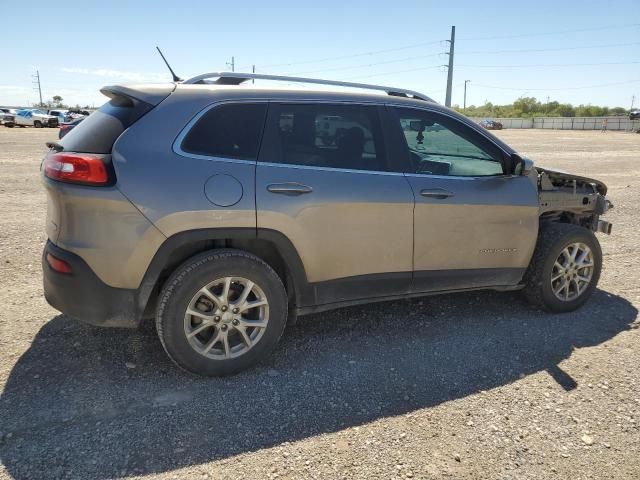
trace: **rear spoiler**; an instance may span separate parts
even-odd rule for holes
[[[149,84],[127,85],[128,86],[119,85],[105,86],[100,91],[106,96],[112,99],[123,98],[140,101],[153,107],[157,105],[170,95],[176,89],[176,84],[170,83],[165,84]]]

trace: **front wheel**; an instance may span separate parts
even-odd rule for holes
[[[575,310],[584,304],[595,290],[600,276],[602,264],[602,254],[600,244],[592,231],[576,225],[559,223],[554,223],[541,227],[537,245],[524,279],[525,283],[524,293],[529,302],[548,311],[561,313]]]
[[[42,123],[39,121],[38,120],[34,121],[34,125],[33,123],[34,128],[42,128]]]
[[[272,268],[256,256],[243,251],[227,249],[209,251],[191,258],[179,267],[165,284],[159,298],[156,319],[158,335],[169,357],[179,366],[192,373],[208,376],[221,376],[235,373],[247,368],[266,357],[276,345],[283,332],[287,317],[287,295],[281,280]]]

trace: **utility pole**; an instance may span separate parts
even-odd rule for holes
[[[636,99],[635,95],[632,95],[631,105],[630,110],[632,110],[634,106],[635,100]]]
[[[465,80],[464,85],[464,96],[463,107],[463,111],[466,111],[466,107],[467,89],[467,84],[470,83],[471,80]]]
[[[447,85],[445,104],[445,106],[450,107],[451,105],[452,88],[453,72],[454,53],[455,39],[455,26],[451,26],[451,39],[449,40],[450,44],[448,68]]]
[[[37,90],[39,94],[39,98],[40,102],[39,106],[43,106],[42,94],[41,90],[41,86],[39,72],[40,71],[36,70],[36,74],[31,77],[33,77],[34,91],[36,86],[37,86]]]
[[[227,62],[226,65],[231,67],[231,71],[234,72],[235,70],[235,59],[233,55],[231,61],[232,62]]]
[[[255,74],[255,65],[256,64],[252,65],[252,73]],[[252,84],[256,83],[255,82],[255,79],[252,79]]]

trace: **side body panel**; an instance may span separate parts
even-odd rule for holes
[[[279,231],[288,237],[300,255],[308,282],[315,286],[317,303],[327,303],[348,298],[364,298],[408,292],[412,268],[412,233],[413,195],[403,175],[355,171],[327,170],[266,163],[258,163],[256,178],[257,220],[258,227]],[[271,193],[267,189],[270,184],[282,184],[292,182],[312,187],[312,192],[295,197]]]
[[[485,286],[504,286],[518,283],[527,267],[536,244],[538,225],[538,203],[537,190],[528,177],[505,176],[480,178],[442,177],[423,175],[407,175],[416,196],[415,218],[414,291],[446,290],[452,288],[475,288]],[[420,191],[440,189],[455,193],[452,197],[441,199],[421,197]]]
[[[172,95],[122,134],[114,146],[112,159],[118,180],[117,188],[164,237],[170,237],[178,233],[202,229],[223,228],[250,228],[256,230],[254,183],[255,162],[231,160],[222,158],[204,157],[180,155],[174,151],[174,142],[185,126],[207,105],[199,95],[188,95],[176,96]],[[239,201],[226,207],[218,206],[210,201],[205,191],[206,182],[214,177],[228,179],[239,192]],[[139,271],[136,280],[138,286],[159,246],[153,243],[142,244],[140,254],[146,261],[146,266]]]
[[[432,105],[411,109],[428,119],[440,123],[440,130],[426,131],[423,139],[426,152],[431,148],[451,148],[451,157],[468,158],[472,161],[478,160],[461,144],[451,143],[446,147],[439,131],[453,128],[456,135],[502,164],[504,175],[470,176],[435,174],[431,172],[418,173],[407,148],[407,142],[393,104],[388,110],[390,122],[394,126],[393,147],[397,155],[407,158],[407,178],[411,185],[415,199],[414,228],[414,276],[412,292],[416,293],[487,287],[509,287],[519,283],[533,253],[537,239],[539,208],[537,185],[534,178],[512,175],[511,149],[466,118]],[[439,160],[438,154],[427,153],[426,160],[432,155]]]
[[[111,287],[134,289],[138,287],[146,269],[154,254],[165,239],[164,235],[145,218],[116,187],[96,188],[55,182],[43,176],[43,181],[48,193],[47,220],[46,229],[49,239],[57,246],[81,257],[102,282]]]
[[[290,240],[300,257],[315,304],[320,304],[409,293],[411,283],[413,244],[412,235],[413,193],[402,173],[386,171],[388,160],[383,161],[373,170],[360,169],[363,151],[353,156],[349,152],[322,140],[332,125],[348,126],[359,125],[363,115],[373,115],[367,127],[373,132],[372,141],[382,158],[387,158],[385,132],[374,124],[383,109],[374,103],[342,102],[289,102],[283,108],[277,101],[271,104],[256,173],[257,228],[279,231]],[[284,154],[284,142],[288,135],[293,135],[288,152],[312,152],[310,156]],[[315,115],[315,130],[308,126]],[[283,118],[293,123],[283,124]]]
[[[174,151],[174,143],[177,137],[197,114],[208,105],[197,91],[191,91],[195,94],[172,95],[123,133],[114,146],[112,159],[118,180],[117,186],[128,199],[167,237],[183,231],[205,228],[255,227],[255,203],[254,184],[255,162],[212,157],[180,155]],[[236,179],[242,186],[242,195],[238,202],[228,207],[215,206],[205,195],[205,184],[214,175],[228,175]],[[208,104],[216,103],[214,97]]]

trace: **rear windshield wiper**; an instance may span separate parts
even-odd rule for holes
[[[51,149],[52,149],[57,152],[63,151],[64,149],[64,147],[60,144],[56,142],[46,142],[46,146]]]

